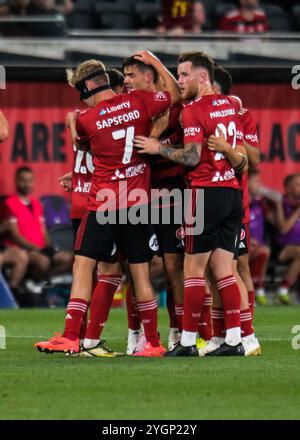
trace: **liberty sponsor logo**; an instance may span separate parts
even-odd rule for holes
[[[125,102],[124,102],[115,106],[107,107],[105,110],[103,107],[99,113],[100,116],[102,116],[106,114],[109,114],[114,112],[123,110],[124,109],[130,109],[131,104],[130,103],[129,101]]]

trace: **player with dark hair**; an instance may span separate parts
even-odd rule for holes
[[[92,284],[92,274],[97,261],[102,261],[108,272],[117,258],[117,249],[121,250],[128,259],[131,274],[134,282],[139,311],[144,328],[147,343],[143,352],[139,356],[161,356],[165,350],[159,341],[157,329],[157,307],[149,277],[149,265],[155,245],[155,237],[149,224],[133,224],[128,217],[128,208],[138,205],[129,196],[132,190],[137,190],[149,197],[150,189],[150,180],[149,167],[133,148],[134,134],[148,134],[151,126],[151,118],[161,113],[178,100],[180,95],[176,81],[163,65],[156,59],[155,68],[163,78],[169,93],[155,93],[136,91],[126,95],[115,95],[110,88],[105,66],[89,66],[88,62],[80,64],[69,76],[69,83],[79,91],[81,99],[91,108],[76,119],[77,143],[84,146],[89,143],[93,157],[95,169],[92,179],[92,186],[87,211],[78,230],[75,248],[74,276],[70,300],[68,305],[64,335],[55,337],[46,342],[36,343],[36,348],[42,351],[79,352],[79,333],[91,294]],[[139,209],[143,209],[146,202],[144,198],[138,202]],[[113,272],[109,277],[108,283],[115,278]],[[121,221],[122,215],[126,215],[126,224]],[[123,190],[122,180],[126,185],[126,191]],[[92,311],[94,298],[90,304]]]
[[[222,299],[226,331],[225,343],[209,355],[216,356],[241,356],[245,354],[241,340],[240,317],[240,292],[233,274],[233,259],[238,229],[242,216],[242,205],[238,182],[235,173],[244,170],[248,160],[234,149],[236,145],[239,126],[236,103],[227,96],[215,94],[213,90],[214,74],[214,63],[206,53],[193,51],[180,55],[178,63],[178,83],[181,90],[181,98],[189,102],[181,113],[184,132],[184,149],[177,149],[153,142],[138,136],[135,141],[135,146],[140,149],[140,153],[159,154],[168,159],[186,166],[188,183],[191,188],[190,216],[186,221],[184,276],[184,306],[182,341],[172,350],[166,353],[166,356],[198,356],[196,337],[201,310],[205,299],[205,271],[209,261],[212,272],[216,280],[219,293]],[[204,229],[202,233],[189,224],[190,217],[198,219],[202,214]],[[221,147],[213,140],[209,140],[211,135],[219,136],[222,132],[224,141]],[[199,205],[198,198],[201,192],[203,188],[204,210],[198,211]]]
[[[181,218],[176,224],[174,203],[170,200],[165,200],[161,197],[154,201],[153,208],[158,210],[159,224],[155,224],[154,228],[158,239],[159,253],[162,258],[167,285],[167,307],[170,321],[169,328],[168,345],[170,349],[178,341],[182,328],[183,300],[183,252]],[[128,90],[138,89],[136,90],[158,91],[159,79],[151,64],[152,58],[144,51],[142,61],[137,62],[132,57],[123,61],[125,79],[124,84]],[[182,193],[184,186],[184,168],[180,165],[176,164],[158,155],[151,158],[151,188],[160,192],[166,189],[170,192],[174,189]],[[163,144],[182,144],[183,134],[179,119],[182,107],[179,103],[171,107],[170,112],[154,122],[151,137],[158,137]],[[136,315],[137,324],[129,321],[128,345],[134,347],[134,336],[138,327],[138,320]],[[170,210],[170,216],[168,224],[163,224],[163,211]]]
[[[146,64],[140,60],[134,57],[128,57],[123,62],[123,71],[125,76],[124,80],[124,84],[129,90],[135,88],[135,81],[142,81],[146,80],[149,84],[153,84],[151,83],[157,84],[159,77],[157,72],[154,67],[150,64]]]

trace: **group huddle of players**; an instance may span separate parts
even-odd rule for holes
[[[247,166],[255,167],[259,161],[259,148],[255,122],[249,110],[243,108],[240,98],[230,95],[232,80],[230,74],[203,52],[192,51],[181,54],[178,60],[178,81],[152,53],[142,51],[123,61],[124,78],[120,72],[106,69],[101,61],[89,60],[66,72],[69,85],[76,88],[88,109],[67,114],[67,123],[74,147],[74,169],[71,175],[62,176],[62,184],[67,188],[71,179],[72,197],[71,214],[75,238],[73,280],[70,299],[67,308],[64,333],[35,344],[35,348],[42,352],[65,352],[87,357],[111,357],[121,355],[106,346],[100,338],[125,266],[130,277],[126,295],[128,321],[127,355],[150,357],[197,356],[238,356],[261,355],[261,348],[253,330],[253,311],[255,295],[248,262],[249,244],[249,209],[247,185]],[[151,260],[157,252],[162,258],[167,288],[167,302],[170,319],[168,350],[163,346],[158,330],[156,298],[150,280]],[[177,219],[178,202],[163,198],[151,199],[153,189],[169,194],[178,189],[182,195],[183,225]],[[150,205],[158,210],[159,222],[132,221],[130,214],[144,211]],[[171,217],[166,223],[163,219],[166,209]]]

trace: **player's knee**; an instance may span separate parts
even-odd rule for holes
[[[221,263],[218,259],[212,259],[210,263],[210,268],[214,278],[217,280],[233,273],[233,269],[232,262],[231,260],[225,260]]]
[[[119,263],[110,264],[112,263],[100,262],[98,266],[98,273],[101,275],[111,275],[120,276],[122,275],[122,271],[121,266]]]
[[[24,268],[26,268],[28,266],[29,262],[29,256],[27,252],[23,250],[19,249],[18,252],[16,260],[18,266]]]
[[[270,251],[271,252],[269,247],[267,246],[262,246],[260,250],[261,251],[259,252],[267,257],[271,256],[270,255]],[[299,255],[300,257],[300,253],[299,251]]]

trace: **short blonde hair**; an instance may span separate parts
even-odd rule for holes
[[[88,75],[101,69],[105,71],[106,70],[105,66],[101,61],[93,59],[90,60],[86,61],[85,61],[79,64],[74,70],[72,69],[66,69],[67,80],[68,84],[72,87],[75,87],[76,83],[84,78]]]

